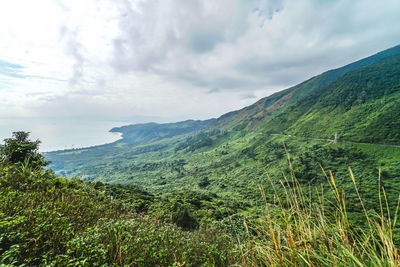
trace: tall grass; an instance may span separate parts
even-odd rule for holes
[[[338,187],[332,172],[327,172],[321,167],[334,196],[333,202],[328,200],[323,190],[316,192],[318,201],[308,201],[305,197],[305,189],[301,187],[297,180],[288,155],[291,173],[290,182],[286,176],[281,184],[284,193],[281,197],[271,180],[271,185],[275,193],[276,204],[267,203],[263,188],[259,186],[260,191],[265,203],[265,211],[261,220],[253,225],[244,222],[244,226],[247,231],[251,230],[256,234],[249,234],[249,243],[242,251],[242,266],[372,266],[400,266],[398,250],[393,240],[393,230],[396,226],[399,204],[397,204],[395,213],[391,215],[384,187],[380,183],[380,171],[379,175],[379,202],[376,207],[381,211],[375,215],[368,213],[358,190],[355,177],[351,169],[349,168],[350,179],[353,185],[364,214],[366,227],[352,225],[347,211],[345,194]]]
[[[132,213],[129,205],[121,200],[112,198],[110,192],[99,190],[85,182],[57,177],[50,171],[29,168],[29,163],[7,166],[0,161],[0,264],[65,266],[229,266],[233,265],[250,266],[400,266],[398,250],[393,240],[398,216],[400,196],[397,206],[393,209],[389,206],[385,188],[381,185],[380,172],[378,176],[378,195],[377,212],[368,212],[357,187],[357,179],[349,167],[349,182],[353,184],[364,219],[365,225],[354,225],[347,210],[346,195],[338,187],[332,172],[327,172],[321,167],[333,196],[332,198],[322,189],[314,194],[317,200],[310,201],[306,189],[298,182],[289,157],[290,176],[284,178],[278,188],[269,178],[274,193],[275,203],[268,203],[263,187],[259,187],[266,206],[260,221],[253,222],[243,221],[243,228],[248,238],[243,242],[242,236],[238,237],[238,245],[232,241],[232,236],[220,232],[215,229],[200,228],[193,231],[185,231],[177,226],[148,215]]]

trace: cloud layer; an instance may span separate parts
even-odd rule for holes
[[[44,0],[39,4],[34,1],[15,0],[2,5],[0,11],[0,99],[3,104],[0,108],[0,117],[47,117],[122,120],[128,121],[140,116],[158,117],[162,120],[214,117],[249,104],[262,97],[300,82],[331,68],[338,67],[400,43],[400,17],[398,13],[400,2],[396,0],[343,0],[329,1],[307,0],[292,1],[284,0],[222,0],[218,1],[184,0],[116,0],[58,1]]]

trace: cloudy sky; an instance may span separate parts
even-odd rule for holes
[[[172,121],[192,118],[201,119],[220,116],[224,113],[252,103],[260,98],[300,82],[329,69],[338,67],[385,49],[400,44],[400,1],[396,0],[166,0],[44,0],[37,1],[25,0],[0,1],[0,118],[32,119],[40,121],[46,119],[69,120],[73,119],[127,121]]]

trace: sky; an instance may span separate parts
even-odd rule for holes
[[[339,67],[393,46],[400,44],[400,0],[161,0],[16,0],[10,1],[0,0],[0,119],[39,123],[47,121],[136,122],[157,121],[162,122],[217,117],[225,113],[253,103],[258,99],[294,85],[330,69]],[[0,127],[7,128],[3,122]]]

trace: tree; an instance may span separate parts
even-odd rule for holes
[[[203,177],[201,181],[200,181],[198,185],[202,188],[203,188],[207,187],[210,183],[209,179],[207,178],[209,177]]]
[[[33,141],[29,139],[29,132],[20,131],[12,133],[12,138],[8,138],[4,139],[4,145],[0,147],[0,155],[7,163],[12,164],[20,162],[24,163],[24,162],[28,161],[31,165],[39,167],[45,166],[49,164],[44,158],[38,151],[40,142],[42,141],[38,140]]]
[[[171,217],[172,221],[179,226],[185,229],[194,229],[198,227],[198,223],[196,219],[193,215],[190,210],[190,207],[186,204],[182,204],[175,202],[172,208],[172,212]]]

